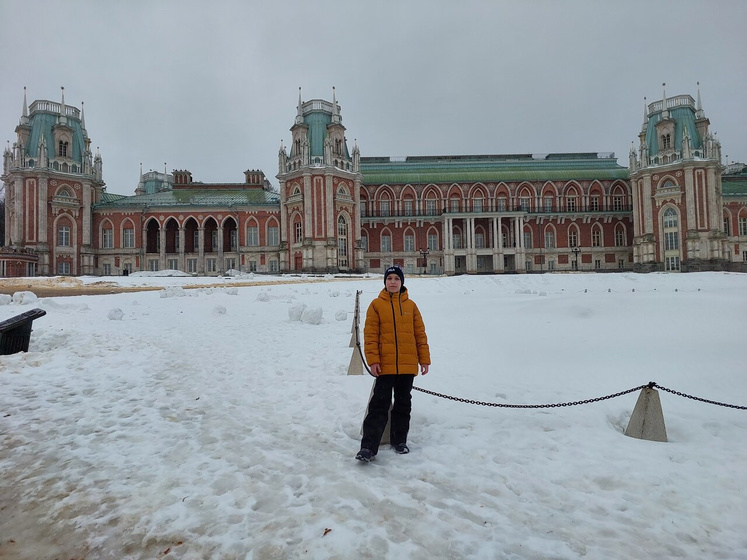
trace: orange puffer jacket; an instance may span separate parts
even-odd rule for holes
[[[367,310],[364,331],[364,343],[366,359],[369,364],[381,364],[381,375],[392,374],[419,374],[419,364],[430,365],[430,355],[424,322],[417,306],[409,297],[405,287],[399,293],[391,294],[385,289],[380,292],[377,298],[372,301]]]

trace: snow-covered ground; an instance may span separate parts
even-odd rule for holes
[[[379,277],[237,287],[218,280],[216,287],[183,288],[207,279],[133,276],[107,281],[165,286],[163,291],[38,299],[28,294],[0,307],[0,321],[38,306],[48,314],[34,322],[29,352],[0,357],[0,558],[335,559],[747,559],[747,411],[708,404],[659,390],[669,441],[663,444],[624,436],[638,392],[577,407],[512,409],[474,405],[414,392],[409,455],[399,456],[383,446],[375,463],[361,464],[354,460],[372,377],[347,375],[355,295],[361,289],[361,315],[383,285]],[[425,318],[433,361],[429,375],[415,379],[418,387],[467,399],[498,403],[558,403],[604,396],[652,382],[693,396],[741,406],[747,405],[745,338],[747,323],[747,274],[703,273],[695,274],[558,274],[405,279]]]

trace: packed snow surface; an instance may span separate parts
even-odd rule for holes
[[[410,559],[747,559],[747,410],[702,402],[659,389],[668,442],[652,442],[623,435],[640,391],[583,405],[540,408],[506,408],[461,402],[414,391],[409,455],[397,455],[384,445],[372,464],[354,461],[372,377],[348,374],[356,294],[360,290],[361,316],[383,285],[380,277],[292,279],[294,283],[241,285],[241,275],[218,279],[134,275],[110,280],[125,285],[162,286],[162,291],[34,299],[33,294],[0,299],[0,321],[38,306],[48,313],[34,322],[29,352],[0,357],[0,557],[26,559]],[[573,274],[406,278],[406,285],[424,315],[433,361],[429,375],[416,378],[416,387],[469,400],[498,404],[552,404],[594,399],[650,383],[700,398],[740,406],[747,405],[745,334],[747,323],[747,275],[720,273],[689,274]]]

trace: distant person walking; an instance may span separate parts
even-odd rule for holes
[[[386,426],[393,392],[394,404],[391,411],[390,442],[396,453],[403,454],[410,452],[407,443],[411,410],[411,392],[414,379],[419,370],[422,375],[428,374],[431,361],[425,326],[418,307],[409,297],[407,289],[404,285],[404,274],[401,268],[395,265],[387,269],[384,274],[384,288],[368,307],[364,330],[364,343],[365,355],[372,374],[376,379],[367,414],[364,420],[361,447],[355,458],[368,463],[377,455],[382,435]]]

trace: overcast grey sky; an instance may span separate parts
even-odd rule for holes
[[[29,105],[34,99],[60,100],[60,86],[64,86],[66,103],[79,107],[84,100],[87,130],[104,161],[104,177],[109,193],[134,194],[141,161],[145,170],[189,169],[198,182],[242,182],[245,169],[260,168],[276,186],[277,154],[281,140],[288,146],[300,87],[304,101],[314,98],[330,99],[335,85],[350,148],[356,138],[363,156],[580,152],[615,152],[621,165],[628,166],[628,152],[642,125],[645,95],[649,102],[662,98],[662,82],[667,82],[666,95],[696,94],[699,80],[704,108],[729,160],[747,161],[747,32],[747,0],[656,0],[368,1],[364,2],[215,0],[29,1],[0,0],[0,140],[14,142],[26,85]]]

